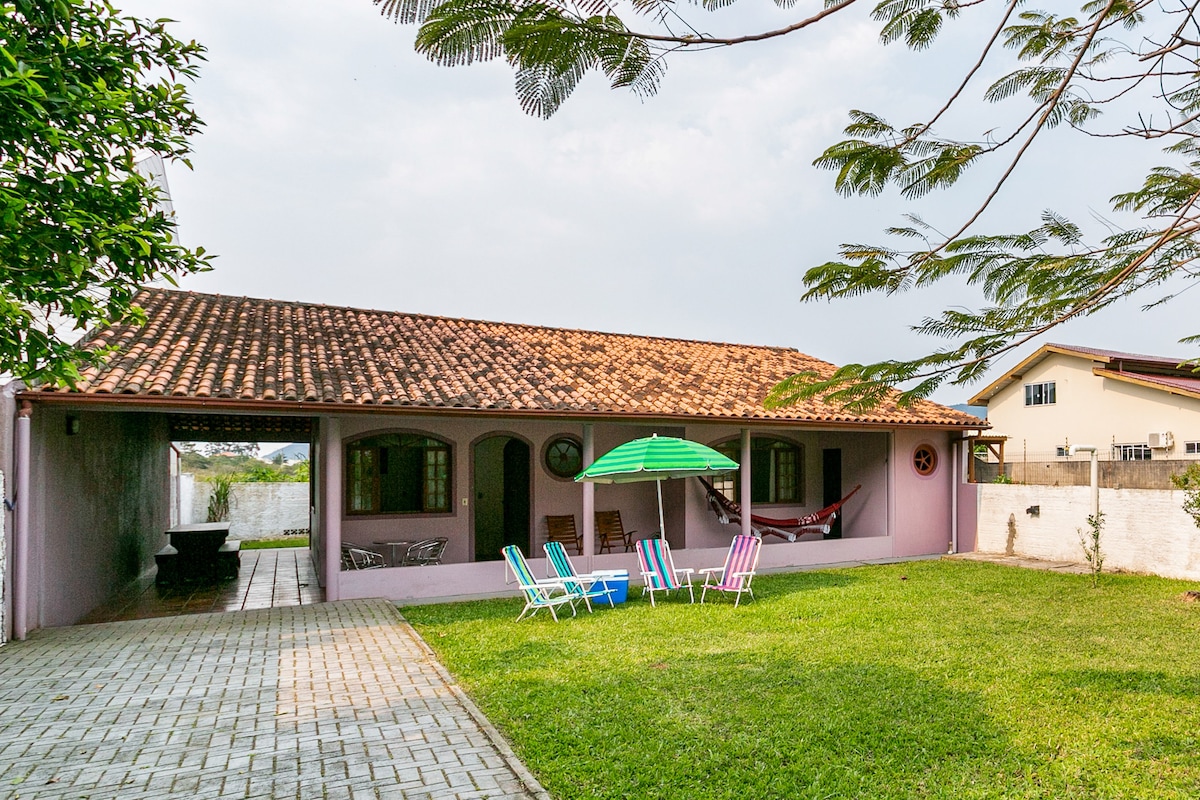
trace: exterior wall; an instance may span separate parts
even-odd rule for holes
[[[1184,492],[1134,489],[1100,489],[1100,507],[1106,521],[1101,540],[1104,569],[1152,573],[1171,578],[1200,579],[1200,530],[1183,510]],[[979,552],[1012,554],[1048,560],[1085,563],[1078,531],[1088,532],[1087,518],[1091,513],[1091,488],[1009,485],[979,485]],[[1033,517],[1026,509],[1039,505],[1039,516]]]
[[[15,487],[14,456],[14,423],[16,415],[15,393],[23,388],[23,383],[11,382],[0,389],[0,485],[0,497],[7,501],[11,498]],[[8,640],[12,631],[12,573],[10,555],[13,551],[13,514],[6,504],[0,511],[0,527],[2,531],[0,538],[0,603],[0,643]]]
[[[84,411],[35,404],[32,420],[31,485],[35,488],[30,515],[30,629],[73,624],[153,566],[153,556],[166,542],[165,532],[169,524],[169,429],[164,415]],[[67,436],[66,416],[79,418],[79,433]]]
[[[899,429],[894,435],[893,475],[894,479],[892,501],[895,522],[893,532],[895,542],[893,556],[903,557],[950,552],[952,540],[952,493],[957,490],[958,478],[954,470],[951,448],[959,435],[945,432]],[[937,466],[930,476],[920,476],[913,464],[913,451],[922,443],[933,446],[937,454]]]
[[[291,531],[309,528],[309,482],[243,482],[233,484],[233,500],[230,515],[230,538],[242,540],[273,539],[281,538]],[[187,524],[207,522],[207,511],[213,485],[206,481],[196,481],[194,475],[185,473],[181,477],[182,498],[191,498],[191,502],[183,506],[182,517]]]
[[[1153,458],[1194,459],[1200,455],[1185,455],[1183,442],[1200,440],[1200,400],[1093,375],[1093,361],[1053,353],[1025,373],[1022,378],[1001,390],[988,402],[988,420],[994,427],[990,434],[1011,436],[1006,448],[1006,461],[1018,461],[1023,448],[1031,453],[1053,453],[1056,447],[1072,444],[1097,445],[1104,455],[1113,444],[1146,444],[1149,432],[1171,432],[1175,440],[1172,450],[1153,450]],[[1056,382],[1056,401],[1054,405],[1024,406],[1024,385],[1046,381]]]

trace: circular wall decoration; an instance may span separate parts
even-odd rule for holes
[[[560,436],[552,439],[547,446],[544,455],[544,465],[548,472],[555,477],[566,480],[572,479],[583,469],[582,460],[582,447],[578,440],[565,436]]]
[[[912,460],[913,466],[916,472],[923,477],[927,477],[931,475],[936,471],[938,462],[937,452],[933,446],[926,444],[921,444],[914,450]]]

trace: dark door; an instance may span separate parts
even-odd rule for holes
[[[503,456],[503,539],[505,545],[515,544],[529,556],[530,540],[530,447],[524,442],[517,439],[511,439],[504,445]]]
[[[835,503],[842,498],[842,462],[840,449],[823,449],[823,481],[822,508]],[[840,539],[842,535],[842,521],[840,511],[831,527],[830,532],[823,537],[826,539]]]

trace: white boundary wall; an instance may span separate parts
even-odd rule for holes
[[[309,484],[305,482],[247,482],[233,484],[230,517],[230,539],[249,540],[282,538],[287,530],[305,529],[309,528]],[[206,521],[211,484],[205,481],[197,481],[191,473],[185,473],[180,476],[179,494],[180,504],[180,517],[184,523],[201,523]]]
[[[1091,489],[1086,486],[1057,487],[1026,485],[980,484],[976,551],[987,553],[1003,553],[1047,560],[1085,563],[1078,531],[1088,532],[1087,518],[1091,512]],[[1175,490],[1100,489],[1100,507],[1105,523],[1101,541],[1104,569],[1156,574],[1164,577],[1200,580],[1200,530],[1183,510],[1184,492]],[[1041,513],[1035,517],[1026,510],[1038,505]]]

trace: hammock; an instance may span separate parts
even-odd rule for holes
[[[837,502],[803,517],[790,519],[775,519],[751,514],[751,528],[758,536],[773,535],[794,542],[798,536],[810,533],[828,534],[832,523],[840,512],[841,507],[861,488],[861,483]],[[709,505],[722,524],[739,523],[741,519],[741,511],[740,506],[727,498],[702,477],[698,477],[699,481],[704,485]]]

